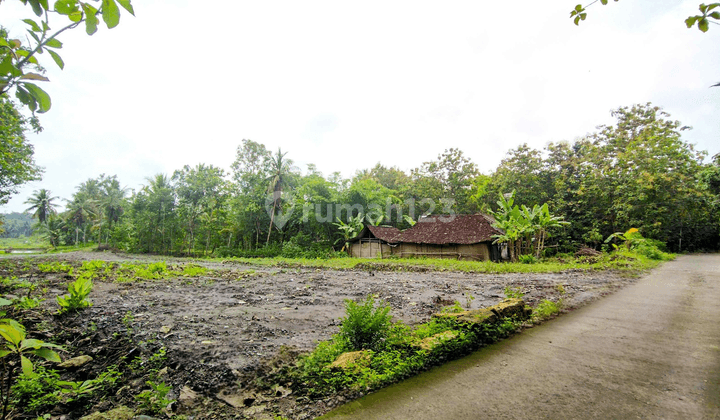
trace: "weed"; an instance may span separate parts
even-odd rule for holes
[[[63,273],[71,275],[73,271],[73,267],[67,263],[63,263],[55,261],[50,263],[41,263],[37,265],[38,270],[44,273]]]
[[[183,267],[182,275],[186,277],[195,277],[203,275],[207,273],[208,269],[204,267],[194,264],[188,264]]]
[[[87,300],[87,296],[92,292],[93,284],[89,277],[81,276],[78,279],[68,285],[68,295],[56,297],[57,302],[60,306],[59,313],[64,313],[70,311],[74,311],[92,306],[92,303]]]
[[[340,328],[340,334],[349,344],[351,348],[357,350],[366,349],[370,349],[374,350],[380,348],[387,337],[391,326],[391,315],[389,315],[390,307],[384,303],[378,303],[376,308],[374,296],[370,295],[366,299],[364,303],[359,304],[351,300],[345,300],[346,308],[346,317],[342,318],[342,324]]]
[[[466,303],[466,307],[469,311],[470,310],[472,302],[475,298],[474,296],[468,293],[465,294]]]
[[[533,317],[539,320],[546,319],[558,313],[562,305],[562,300],[560,300],[556,303],[549,300],[545,299],[537,305],[533,313]]]
[[[556,287],[556,289],[560,294],[564,294],[567,292],[562,284],[558,284]]]
[[[18,299],[13,303],[16,308],[21,309],[33,309],[37,307],[44,299],[37,298],[33,297],[22,296],[22,297]]]
[[[139,403],[139,407],[142,411],[152,415],[162,414],[163,409],[175,401],[165,398],[171,389],[171,387],[162,382],[158,383],[151,381],[147,381],[146,384],[150,386],[151,390],[145,391],[135,396],[135,398]]]
[[[463,307],[461,306],[460,302],[456,300],[453,305],[442,308],[441,313],[460,313],[465,311]]]
[[[521,299],[523,298],[525,294],[522,290],[521,288],[512,288],[508,286],[504,288],[504,293],[507,299]]]

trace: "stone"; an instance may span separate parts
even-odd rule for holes
[[[491,307],[478,309],[456,313],[440,313],[432,315],[437,318],[453,319],[460,323],[474,324],[478,324],[494,323],[499,321],[504,318],[512,317],[514,316],[521,320],[526,319],[531,315],[532,309],[526,307],[525,302],[521,299],[514,298],[504,300],[500,303]]]
[[[135,412],[131,409],[125,406],[121,406],[114,409],[104,413],[97,412],[83,417],[79,420],[130,420],[134,418]]]
[[[370,363],[370,355],[368,350],[363,350],[359,351],[351,352],[346,352],[340,355],[335,361],[328,365],[328,367],[333,368],[347,369],[356,365],[366,365]]]
[[[163,334],[167,334],[171,331],[172,327],[170,326],[161,326],[160,330]]]
[[[77,368],[82,366],[88,363],[94,359],[90,356],[82,355],[67,360],[57,365],[57,367],[68,369],[73,368]]]
[[[455,339],[459,335],[457,331],[449,330],[434,335],[426,338],[417,343],[415,346],[421,349],[430,351],[441,343]]]
[[[189,387],[185,386],[180,390],[180,394],[178,398],[178,403],[182,406],[191,406],[198,397],[198,394]]]

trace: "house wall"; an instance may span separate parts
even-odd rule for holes
[[[359,242],[351,245],[350,254],[352,257],[365,258],[378,258],[390,256],[392,254],[392,250],[390,246],[386,244],[382,244],[378,242]]]
[[[393,250],[393,255],[400,257],[419,257],[446,258],[464,260],[485,261],[490,260],[490,254],[488,244],[484,243],[479,244],[465,245],[438,245],[416,244],[401,244]]]
[[[359,242],[351,245],[350,254],[352,257],[363,258],[384,258],[392,255],[401,258],[419,257],[438,258],[444,258],[461,260],[484,261],[490,260],[490,251],[488,243],[484,243],[468,245],[444,245],[410,244],[405,243],[392,247],[386,244],[377,242]]]

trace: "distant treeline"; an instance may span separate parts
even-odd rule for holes
[[[26,236],[31,236],[33,232],[33,226],[37,223],[29,214],[13,212],[9,214],[0,214],[0,238],[16,238]]]
[[[685,128],[660,109],[648,104],[614,110],[616,125],[599,127],[598,132],[571,142],[561,141],[537,150],[524,145],[512,150],[491,175],[481,174],[474,162],[459,149],[449,149],[437,157],[408,172],[378,164],[346,180],[336,173],[325,176],[310,164],[304,172],[294,166],[287,152],[268,150],[264,145],[247,139],[240,144],[230,173],[211,165],[186,166],[170,175],[159,174],[147,179],[146,185],[131,195],[115,176],[89,179],[78,186],[64,213],[48,219],[43,233],[59,243],[97,242],[134,252],[181,254],[323,256],[341,248],[346,236],[348,218],[365,212],[365,221],[406,229],[423,214],[488,212],[495,209],[499,195],[516,191],[515,202],[529,206],[548,203],[553,213],[572,223],[551,233],[551,252],[572,252],[582,245],[600,248],[611,233],[638,227],[643,236],[663,241],[671,251],[717,249],[720,236],[720,157],[706,163],[707,154],[682,140],[681,133]]]

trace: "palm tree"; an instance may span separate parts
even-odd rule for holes
[[[68,201],[68,209],[67,220],[72,222],[75,226],[76,233],[75,240],[76,245],[78,241],[79,232],[82,226],[83,236],[83,242],[86,242],[86,229],[87,225],[98,212],[97,205],[97,201],[83,195],[77,194],[73,201]]]
[[[283,189],[288,183],[290,175],[293,169],[293,161],[289,159],[283,159],[287,153],[282,153],[279,147],[277,154],[270,159],[270,175],[267,179],[269,182],[268,189],[268,193],[272,194],[273,202],[273,207],[270,216],[271,216],[266,243],[266,246],[269,245],[270,236],[272,231],[276,210],[282,198],[282,193]]]
[[[31,197],[24,202],[32,206],[25,210],[27,212],[33,212],[33,218],[37,218],[41,224],[45,224],[49,217],[56,214],[56,209],[57,205],[52,202],[60,197],[52,197],[50,191],[46,189],[40,189],[39,191],[35,191]]]

